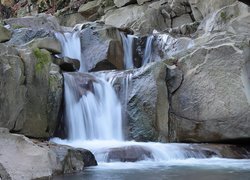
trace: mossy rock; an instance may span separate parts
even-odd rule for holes
[[[34,47],[33,52],[37,60],[35,67],[36,72],[41,72],[46,66],[47,65],[52,62],[51,56],[50,52],[44,49],[35,48]]]

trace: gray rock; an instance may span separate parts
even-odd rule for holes
[[[37,141],[32,142],[31,140],[22,135],[10,134],[6,133],[0,135],[0,176],[5,179],[11,179],[15,180],[22,179],[26,180],[40,178],[51,178],[52,175],[58,174],[78,172],[88,165],[97,165],[96,161],[93,155],[90,151],[82,149],[77,149],[71,148],[67,146],[57,145],[49,143],[41,143]]]
[[[172,25],[173,29],[175,27],[183,26],[181,25],[189,24],[193,22],[189,14],[184,14],[178,17],[174,18],[173,19]]]
[[[0,81],[0,127],[5,127],[11,130],[20,130],[24,121],[23,117],[25,112],[23,112],[26,101],[25,96],[27,91],[27,87],[25,85],[25,79],[24,64],[21,59],[18,55],[17,49],[0,44],[0,73],[1,71]]]
[[[157,2],[148,3],[140,6],[136,5],[129,5],[122,8],[111,10],[106,13],[102,18],[101,20],[103,20],[106,24],[121,28],[127,27],[131,28],[134,32],[142,34],[146,34],[151,33],[154,29],[160,31],[161,31],[169,27],[171,27],[171,21],[170,19],[166,19],[162,13],[162,9],[164,8],[168,8],[168,5],[166,3],[159,1],[155,1]]]
[[[89,23],[84,25],[80,35],[81,41],[81,47],[82,57],[84,57],[84,61],[86,69],[87,70],[95,70],[96,67],[99,70],[104,70],[108,67],[102,66],[103,62],[107,63],[109,67],[117,69],[123,69],[123,53],[122,44],[119,32],[117,28],[96,23]],[[92,50],[94,49],[95,51]]]
[[[190,13],[189,5],[188,0],[169,0],[168,2],[170,5],[172,11],[172,15],[174,15],[171,17],[176,17],[176,16],[178,17],[184,14],[189,13]]]
[[[43,38],[38,38],[34,39],[28,43],[23,46],[29,46],[33,49],[37,48],[41,49],[45,49],[55,54],[59,54],[63,52],[62,51],[61,44],[57,41],[59,40],[50,37],[47,37]]]
[[[60,25],[62,26],[73,27],[77,24],[78,24],[82,23],[86,21],[86,18],[83,18],[85,17],[80,14],[82,13],[76,13],[70,14],[72,13],[66,14],[65,13],[57,17],[58,20]]]
[[[35,16],[28,16],[21,18],[15,18],[5,19],[4,21],[5,23],[10,25],[11,27],[15,29],[16,27],[20,28],[21,27],[26,28],[30,28],[34,30],[43,29],[44,29],[47,31],[60,31],[61,29],[60,25],[58,24],[57,20],[54,16],[46,14],[39,14]]]
[[[237,43],[233,42],[230,43],[226,42],[219,45],[209,44],[204,47],[198,48],[185,57],[180,60],[177,67],[183,72],[183,81],[178,89],[172,94],[171,103],[170,123],[171,131],[170,136],[172,141],[185,141],[202,142],[221,141],[239,139],[249,138],[250,127],[249,122],[250,113],[249,108],[250,104],[249,89],[250,86],[249,77],[250,68],[249,63],[249,45],[246,45],[246,49],[239,49]]]
[[[152,1],[150,0],[137,0],[137,2],[140,6],[141,5],[147,2]]]
[[[7,29],[4,27],[0,25],[0,43],[7,41],[11,39],[11,32]]]
[[[213,0],[209,0],[205,1],[201,0],[188,0],[191,6],[193,15],[194,15],[195,20],[199,21],[201,20],[209,14],[216,11],[217,10],[221,9],[221,8],[232,4],[236,2],[236,0],[219,0],[221,1]]]
[[[125,6],[131,4],[135,4],[136,2],[136,0],[114,0],[114,5],[115,3],[116,7],[120,7]]]
[[[55,69],[51,61],[51,56],[49,52],[43,49],[41,50],[37,48],[33,50],[27,49],[20,50],[20,55],[24,62],[25,67],[26,81],[27,92],[26,97],[27,101],[24,107],[23,111],[25,115],[24,117],[25,121],[22,128],[20,129],[20,133],[24,134],[31,137],[42,138],[46,138],[52,135],[55,129],[56,124],[60,106],[62,98],[62,89],[63,85],[62,76],[59,72],[59,68]]]
[[[130,130],[130,136],[134,139],[138,141],[158,141],[156,140],[166,141],[168,134],[168,111],[169,107],[168,100],[168,92],[165,81],[166,70],[166,66],[162,63],[154,63],[152,64],[134,71],[132,75],[128,93],[129,96],[128,99],[127,111]]]
[[[105,151],[107,152],[102,152],[102,151],[97,153],[96,156],[98,156],[98,153],[103,154],[107,154],[107,162],[112,162],[116,161],[121,162],[133,162],[140,161],[148,159],[154,159],[152,155],[152,154],[151,150],[146,147],[136,145],[132,146],[132,145],[130,146],[121,147],[115,148],[111,148],[107,150]]]
[[[0,78],[0,87],[1,91],[0,96],[1,101],[0,126],[5,127],[13,131],[22,133],[34,137],[47,138],[53,134],[56,126],[58,113],[62,98],[62,89],[63,83],[62,76],[59,72],[59,67],[55,68],[56,65],[51,64],[49,52],[44,50],[36,52],[36,58],[31,50],[27,49],[19,50],[19,52],[15,49],[1,44],[0,57],[0,67],[2,74]]]
[[[250,14],[249,11],[249,7],[242,3],[238,2],[231,5],[226,6],[208,15],[202,22],[198,28],[200,32],[200,34],[209,34],[209,33],[225,31],[235,34],[248,34],[249,24],[249,18]]]
[[[97,16],[94,19],[96,19],[99,14],[98,15],[98,11],[101,6],[101,1],[99,0],[93,0],[95,1],[90,1],[85,4],[81,5],[79,9],[78,10],[79,13],[84,17],[90,20],[91,20],[91,15],[93,19],[93,15],[94,16]]]
[[[45,29],[41,29],[35,30],[37,29],[23,28],[19,28],[21,29],[16,29],[12,31],[12,35],[11,39],[7,42],[6,43],[6,44],[11,45],[18,46],[23,45],[31,41],[36,38],[42,38],[49,37],[53,37],[53,33],[50,32]]]

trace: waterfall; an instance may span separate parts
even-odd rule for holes
[[[122,132],[122,128],[121,107],[120,103],[111,84],[106,81],[105,78],[100,77],[98,78],[90,75],[90,79],[87,83],[90,88],[79,89],[87,82],[80,83],[78,78],[68,73],[64,73],[65,85],[65,114],[68,126],[69,132],[69,140],[92,140],[96,139],[101,140],[123,140]]]
[[[133,49],[134,39],[137,37],[133,35],[125,35],[122,31],[121,33],[122,40],[123,44],[124,56],[124,61],[125,69],[130,69],[134,67],[133,58]]]
[[[68,127],[68,140],[91,140],[95,139],[102,140],[123,140],[122,125],[122,118],[121,105],[113,88],[112,85],[104,75],[93,75],[85,73],[64,73],[64,86],[65,112],[65,117]],[[62,56],[65,56],[79,60],[81,64],[80,72],[84,72],[86,70],[84,60],[81,56],[81,50],[80,31],[72,31],[74,32],[59,33],[55,33],[56,38],[60,41],[63,51]]]
[[[82,60],[81,49],[80,35],[80,31],[72,31],[74,32],[56,33],[55,34],[56,38],[58,39],[61,44],[62,48],[62,56],[64,57],[68,57],[70,58],[79,60],[81,64],[80,66],[80,70],[78,71],[82,72],[86,71],[85,67],[84,66],[84,61]]]
[[[147,143],[128,141],[124,141],[123,124],[122,117],[126,116],[126,107],[129,94],[129,83],[132,77],[132,71],[122,71],[118,72],[114,71],[90,73],[81,73],[85,71],[84,62],[81,53],[80,31],[72,31],[74,32],[64,34],[56,33],[55,35],[61,43],[63,51],[62,56],[66,56],[80,60],[81,65],[80,72],[70,73],[64,73],[64,93],[65,105],[64,116],[68,129],[68,140],[63,140],[55,138],[51,141],[76,147],[87,148],[93,152],[99,162],[122,161],[140,161],[144,160],[155,161],[166,161],[174,159],[197,158],[203,158],[206,156],[201,152],[193,152],[191,148],[187,145],[152,143]],[[124,63],[126,69],[134,67],[133,62],[133,42],[136,37],[131,35],[125,36],[122,32],[121,34],[124,50]],[[151,61],[152,47],[153,36],[149,36],[147,40],[143,60],[143,65]],[[119,100],[118,95],[122,101]]]
[[[134,41],[137,37],[133,35],[125,35],[125,34],[121,32],[122,41],[123,45],[124,57],[124,61],[125,69],[129,69],[134,68],[134,64],[133,59],[134,59],[133,54],[133,49],[136,48],[134,44]],[[142,61],[142,66],[147,64],[148,63],[152,62],[152,45],[154,37],[155,36],[151,35],[147,37],[146,45],[145,46]]]
[[[142,62],[142,65],[144,65],[148,63],[152,62],[152,56],[151,58],[152,54],[152,45],[154,44],[152,44],[154,37],[155,36],[150,35],[152,36],[148,36],[147,39],[145,48]]]

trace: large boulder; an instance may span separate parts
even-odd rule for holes
[[[102,14],[103,12],[101,11],[104,11],[102,6],[102,1],[98,0],[93,0],[95,1],[90,1],[85,4],[81,5],[78,10],[79,13],[84,17],[89,20],[96,20],[100,15],[104,15]]]
[[[21,59],[18,55],[18,51],[14,48],[6,46],[7,45],[0,44],[0,70],[1,74],[0,79],[0,127],[5,127],[15,131],[17,131],[21,129],[24,122],[23,116],[24,116],[23,108],[24,108],[26,101],[25,96],[27,92],[27,88],[25,84],[25,72],[24,64]]]
[[[246,139],[250,137],[250,126],[249,122],[250,112],[250,99],[249,95],[250,83],[249,79],[250,75],[250,48],[249,41],[243,37],[239,36],[230,36],[224,33],[224,39],[221,34],[211,38],[211,41],[206,42],[202,47],[196,47],[192,52],[181,58],[177,64],[177,69],[182,72],[181,83],[178,88],[172,92],[171,97],[170,125],[171,129],[170,136],[170,141],[175,141],[210,142],[242,139]]]
[[[49,137],[53,134],[57,122],[57,118],[62,98],[62,93],[63,81],[62,76],[59,72],[60,69],[52,63],[51,54],[46,50],[36,48],[32,50],[28,49],[20,50],[20,55],[24,61],[26,78],[27,96],[26,94],[27,101],[24,108],[25,117],[25,122],[22,129],[19,132],[28,136],[40,138],[45,138]]]
[[[53,38],[49,37],[44,37],[46,38],[38,38],[34,39],[28,43],[23,46],[29,46],[33,49],[37,48],[41,49],[45,49],[49,51],[54,54],[58,54],[62,53],[62,50],[61,45],[59,41]]]
[[[53,33],[44,29],[35,29],[19,27],[17,28],[12,30],[12,35],[11,39],[7,42],[5,43],[12,46],[20,46],[25,44],[28,43],[34,39],[39,38],[52,37],[53,35]]]
[[[7,29],[4,27],[0,25],[0,43],[7,41],[11,39],[11,32]]]
[[[5,19],[4,22],[9,25],[13,28],[19,27],[30,28],[34,30],[43,29],[47,30],[48,31],[60,31],[61,29],[61,28],[57,20],[54,16],[46,14],[39,14],[35,16],[28,16],[20,18],[15,18]]]
[[[63,82],[62,75],[59,73],[60,69],[57,65],[51,63],[51,56],[49,52],[45,50],[35,49],[34,50],[28,49],[18,49],[1,44],[0,53],[0,68],[1,72],[0,83],[0,97],[1,101],[0,112],[0,127],[4,127],[14,132],[22,133],[32,137],[47,138],[53,135],[57,122],[57,120],[62,98],[62,92]]]
[[[123,69],[123,52],[121,38],[118,29],[113,27],[104,25],[99,23],[88,23],[84,25],[83,24],[83,28],[80,34],[81,48],[81,54],[84,60],[83,61],[85,64],[86,70],[94,70],[117,69]]]
[[[51,178],[52,175],[77,172],[83,171],[84,167],[97,165],[95,158],[91,152],[87,150],[83,149],[76,149],[65,146],[48,143],[41,143],[37,141],[32,141],[26,137],[22,135],[10,134],[7,130],[0,128],[0,154],[1,152],[0,161],[0,177],[7,180],[10,179],[17,180],[21,178],[25,180],[31,179],[42,178]]]
[[[169,107],[168,100],[168,92],[165,81],[166,71],[166,67],[164,63],[154,63],[133,71],[131,77],[129,84],[128,94],[127,115],[129,125],[130,133],[131,138],[137,141],[166,141],[168,137],[168,111]]]
[[[134,30],[135,32],[143,34],[151,33],[155,29],[159,31],[161,31],[169,27],[171,27],[171,21],[170,17],[167,17],[161,12],[165,10],[163,9],[168,9],[169,5],[164,2],[160,1],[156,1],[156,2],[149,3],[141,5],[142,6],[132,4],[118,9],[109,10],[105,15],[101,18],[105,23],[106,24],[121,28],[128,27]]]

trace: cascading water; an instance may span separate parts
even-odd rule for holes
[[[123,33],[121,33],[122,40],[123,44],[124,54],[124,61],[125,69],[130,69],[134,67],[133,58],[133,47],[134,39],[137,37],[133,35],[126,35]]]
[[[152,62],[152,45],[154,44],[152,44],[154,37],[155,36],[150,35],[152,36],[147,37],[147,39],[144,53],[142,63],[142,65],[146,65],[148,63]]]
[[[203,157],[202,154],[195,155],[185,152],[189,145],[169,145],[157,143],[144,143],[123,141],[122,114],[126,111],[126,107],[128,96],[128,88],[131,77],[131,73],[120,73],[104,72],[91,74],[87,73],[81,73],[86,69],[81,65],[80,73],[68,73],[64,73],[64,79],[65,89],[64,93],[65,103],[65,117],[68,127],[68,141],[63,141],[56,139],[53,140],[62,144],[66,144],[77,147],[82,147],[90,149],[97,156],[97,160],[102,161],[109,161],[110,158],[107,158],[107,153],[112,153],[112,148],[120,148],[126,151],[126,147],[134,151],[138,151],[138,146],[140,151],[138,154],[142,153],[146,148],[150,155],[151,156],[145,156],[145,159],[158,160],[181,159],[191,157]],[[73,31],[75,32],[61,34],[57,32],[56,36],[61,43],[63,48],[63,56],[78,59],[84,64],[81,54],[80,31]],[[137,37],[130,35],[125,36],[122,32],[121,36],[123,40],[125,64],[126,68],[133,68],[133,40]],[[150,36],[147,40],[144,56],[144,63],[150,62],[153,36]],[[122,113],[121,104],[112,86],[115,82],[119,79],[122,91],[120,91],[120,96],[123,100],[122,104],[124,108]],[[173,148],[175,151],[173,154]]]
[[[84,66],[84,62],[82,61],[81,48],[80,35],[80,31],[72,31],[74,32],[56,33],[55,34],[56,38],[58,39],[61,44],[62,48],[62,56],[64,57],[68,57],[70,58],[79,60],[81,62],[80,65],[80,70],[78,71],[82,72],[86,71],[85,67]]]
[[[81,84],[76,81],[80,79],[68,73],[64,73],[65,91],[65,114],[68,126],[69,132],[69,140],[92,140],[96,139],[101,140],[123,140],[122,131],[121,105],[111,85],[103,78],[97,78],[90,75],[91,81],[88,90],[86,86],[84,89],[80,89]]]
[[[154,166],[166,167],[182,165],[186,166],[192,164],[197,164],[197,166],[204,163],[211,164],[228,164],[228,161],[225,162],[218,158],[206,159],[207,155],[207,150],[194,148],[191,144],[168,144],[148,142],[148,143],[129,141],[124,141],[122,114],[126,111],[126,107],[128,96],[129,81],[131,80],[131,75],[129,71],[119,72],[80,73],[85,71],[84,64],[84,60],[81,56],[80,32],[74,32],[61,34],[57,33],[56,36],[61,43],[63,48],[63,56],[67,56],[81,61],[81,68],[79,73],[68,73],[64,73],[64,77],[65,119],[67,120],[68,132],[68,140],[63,140],[56,138],[51,140],[57,143],[68,145],[75,147],[85,148],[91,150],[94,154],[101,168],[125,168],[129,169],[136,166],[140,168],[147,168],[147,171]],[[134,36],[121,34],[123,42],[125,56],[124,58],[126,69],[133,68],[133,44]],[[147,41],[143,59],[143,65],[151,61],[152,45],[153,36],[149,36]],[[119,81],[121,90],[119,96],[124,98],[120,103],[113,87]],[[132,165],[129,163],[119,163],[122,162],[134,162],[138,161]],[[237,163],[231,167],[238,167]],[[210,154],[209,157],[217,154]],[[124,108],[122,111],[121,103]],[[249,165],[245,167],[250,169]],[[108,172],[108,177],[111,175]],[[247,161],[242,163],[249,163]]]

